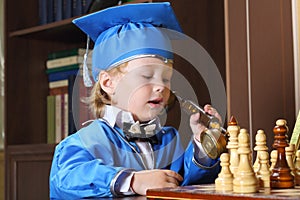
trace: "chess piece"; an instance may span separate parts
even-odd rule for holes
[[[259,154],[259,162],[260,162],[258,171],[257,172],[257,177],[259,182],[259,186],[265,188],[269,188],[270,186],[270,175],[271,173],[269,169],[269,163],[268,165],[269,159],[269,153],[266,151],[261,151]]]
[[[276,125],[273,129],[274,135],[274,140],[273,147],[276,148],[278,153],[276,163],[273,169],[272,170],[270,178],[271,182],[271,188],[293,188],[294,186],[294,177],[292,174],[287,162],[285,153],[285,149],[288,145],[287,140],[287,136],[288,128],[286,125],[286,121],[282,119],[276,121]]]
[[[259,156],[260,152],[264,151],[268,151],[268,147],[266,145],[266,136],[263,130],[258,130],[256,136],[255,135],[256,146],[254,147],[254,151],[258,152],[256,154],[256,159],[254,163],[253,168],[255,173],[259,170],[260,166],[258,165],[260,164],[259,161]]]
[[[274,167],[276,163],[277,159],[277,150],[272,150],[271,153],[270,157],[272,158],[270,158],[271,164],[270,170],[271,172]]]
[[[295,152],[295,144],[289,144],[289,146],[285,148],[286,153],[286,157],[288,165],[289,166],[291,170],[291,173],[294,177],[295,173],[295,169],[296,171],[295,166],[293,160]]]
[[[233,175],[230,170],[229,165],[230,157],[229,153],[222,153],[220,157],[221,164],[220,162],[221,167],[221,171],[218,175],[218,177],[215,181],[215,190],[220,191],[232,191],[233,189]]]
[[[297,150],[296,155],[295,170],[296,168],[295,173],[295,183],[298,187],[300,184],[300,150]]]
[[[240,160],[238,167],[238,169],[234,177],[233,184],[233,191],[237,193],[253,193],[257,192],[258,188],[258,182],[255,174],[253,169],[251,161],[249,159],[249,154],[251,154],[250,143],[249,135],[246,129],[241,129],[238,138],[238,152]]]
[[[227,131],[229,135],[229,140],[227,146],[228,151],[230,155],[230,170],[232,173],[234,175],[238,168],[239,160],[239,156],[237,152],[238,148],[238,134],[240,130],[240,128],[235,118],[232,116],[230,119],[230,121],[228,123]]]

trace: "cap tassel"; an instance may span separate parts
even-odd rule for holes
[[[83,66],[83,79],[85,87],[92,87],[93,84],[89,74],[89,70],[87,64],[88,54],[89,48],[90,38],[88,35],[87,40],[86,51],[84,55]]]

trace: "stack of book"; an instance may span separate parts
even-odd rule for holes
[[[57,143],[70,134],[74,133],[77,129],[81,127],[80,124],[89,119],[87,106],[80,99],[89,96],[90,89],[83,86],[82,74],[83,58],[86,50],[82,48],[76,48],[74,49],[66,50],[50,53],[46,62],[46,73],[48,77],[49,85],[49,94],[47,97],[47,143]],[[88,66],[90,67],[91,61],[91,55],[89,55],[87,61]]]
[[[40,25],[49,23],[66,19],[73,17],[82,15],[88,13],[88,11],[92,3],[92,0],[39,0],[39,21]]]

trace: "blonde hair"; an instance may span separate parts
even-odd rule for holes
[[[98,118],[103,117],[105,104],[106,105],[110,105],[111,103],[111,98],[101,87],[100,81],[100,77],[99,77],[97,82],[94,85],[91,91],[90,96],[83,99],[83,102],[87,104],[91,113],[92,113],[94,117]],[[121,75],[119,74],[124,74],[126,70],[125,69],[127,66],[128,62],[127,62],[118,66],[106,71],[109,75],[114,76]]]

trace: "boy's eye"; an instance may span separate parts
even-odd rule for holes
[[[143,78],[147,79],[151,79],[153,77],[150,75],[142,75]]]
[[[170,81],[170,79],[168,79],[164,78],[163,81],[165,83],[169,83]]]

